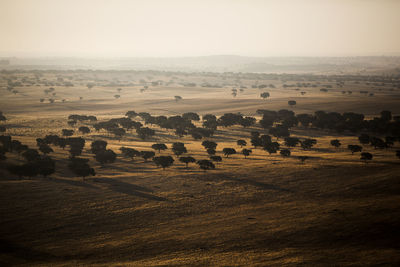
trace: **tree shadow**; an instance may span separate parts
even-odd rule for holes
[[[110,189],[116,192],[117,192],[133,196],[145,198],[150,200],[161,201],[166,201],[167,199],[162,197],[154,196],[156,195],[148,194],[153,192],[152,190],[147,188],[132,184],[120,181],[121,180],[106,178],[94,178],[90,180],[97,183],[100,183],[107,184]]]
[[[48,181],[58,183],[62,183],[70,185],[82,187],[94,189],[98,189],[98,188],[94,186],[83,181],[73,180],[65,179],[49,178]]]
[[[264,183],[248,179],[242,178],[233,177],[226,175],[221,174],[221,175],[217,176],[222,180],[227,180],[245,184],[250,185],[266,190],[272,190],[276,191],[293,193],[294,191],[289,189],[283,188],[280,187],[275,185],[269,184]]]

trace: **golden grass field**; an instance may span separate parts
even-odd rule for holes
[[[358,144],[357,135],[296,127],[290,131],[293,136],[315,138],[319,142],[312,149],[305,151],[298,147],[292,149],[292,157],[284,158],[278,154],[270,155],[261,149],[253,149],[252,155],[246,159],[240,154],[233,155],[216,164],[216,169],[205,172],[192,163],[187,170],[176,158],[173,166],[164,170],[140,158],[133,160],[121,157],[119,147],[124,146],[149,151],[153,143],[163,142],[170,148],[173,142],[184,142],[189,154],[197,159],[208,159],[202,144],[189,136],[177,138],[172,131],[150,126],[157,131],[155,137],[145,141],[140,140],[134,131],[130,132],[119,141],[103,132],[94,132],[83,136],[87,141],[81,157],[90,158],[90,164],[96,171],[96,176],[84,178],[76,177],[67,169],[68,151],[55,147],[50,156],[56,159],[56,173],[47,178],[20,179],[9,174],[0,162],[0,266],[277,266],[400,266],[400,161],[394,154],[400,147],[398,141],[393,148],[378,150],[366,145],[363,150],[373,153],[374,159],[368,163],[361,162],[359,152],[353,155],[346,148],[348,144]],[[296,92],[295,87],[283,88],[282,83],[291,84],[298,81],[262,80],[178,73],[171,75],[140,72],[105,72],[77,71],[73,73],[44,71],[40,80],[55,81],[59,77],[72,77],[73,87],[37,85],[15,87],[17,94],[7,91],[6,79],[34,78],[33,73],[0,74],[0,109],[6,117],[7,134],[31,147],[36,147],[36,138],[51,134],[60,134],[63,128],[73,129],[66,123],[69,114],[96,115],[99,121],[123,116],[129,110],[167,116],[191,111],[203,115],[209,113],[220,115],[229,112],[240,112],[245,115],[257,117],[256,109],[289,109],[297,113],[313,113],[318,110],[363,113],[368,117],[377,116],[381,110],[391,110],[394,115],[400,115],[400,90],[387,85],[346,82],[340,89],[333,81],[318,81],[317,87],[302,88]],[[245,129],[238,126],[224,128],[220,126],[211,140],[218,142],[217,155],[225,146],[241,150],[235,143],[239,138],[249,142],[251,130],[265,131],[257,125]],[[118,154],[116,162],[102,167],[89,151],[91,140],[106,139],[108,146]],[[170,84],[151,86],[141,93],[139,79],[175,81]],[[200,83],[205,82],[225,84],[222,88],[189,87],[179,84],[186,82]],[[50,87],[55,87],[55,103],[39,102],[39,98],[48,98],[42,91]],[[276,88],[257,89],[250,86],[255,83],[274,84]],[[336,138],[342,141],[342,148],[333,148],[328,142]],[[112,80],[120,83],[132,81],[132,86],[107,86]],[[7,154],[9,162],[23,162],[17,155]],[[270,91],[271,97],[263,101],[259,96],[262,91]],[[360,95],[360,89],[375,93],[372,97]],[[302,164],[295,156],[306,155],[310,158]],[[326,93],[320,92],[328,83],[334,87]],[[289,108],[287,100],[297,100],[297,106]],[[89,90],[86,84],[95,80],[98,84]],[[238,95],[233,97],[230,90],[238,87]],[[352,95],[342,94],[343,90],[353,90]],[[173,100],[176,95],[183,96],[181,102]],[[161,155],[173,155],[169,148]],[[240,93],[239,85],[247,87]],[[114,94],[119,94],[122,98],[114,99]]]

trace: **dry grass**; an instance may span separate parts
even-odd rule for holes
[[[291,159],[269,154],[257,148],[247,160],[239,153],[217,164],[217,170],[204,172],[192,163],[187,170],[184,164],[176,160],[173,166],[163,171],[150,162],[145,163],[142,159],[128,160],[119,155],[115,163],[104,167],[95,162],[88,150],[91,140],[107,138],[110,148],[119,153],[118,147],[127,146],[142,150],[151,150],[150,145],[156,142],[165,142],[170,148],[172,142],[183,140],[190,154],[197,159],[208,158],[200,143],[188,137],[179,140],[170,132],[155,127],[157,134],[154,139],[144,142],[131,132],[119,142],[101,132],[87,135],[83,156],[90,159],[90,165],[96,169],[97,176],[84,179],[74,177],[67,168],[67,152],[57,147],[52,155],[57,161],[57,171],[51,178],[17,179],[0,167],[0,265],[57,266],[279,266],[287,265],[330,266],[400,265],[400,222],[400,165],[393,152],[400,147],[383,150],[366,149],[374,154],[374,160],[366,165],[344,148],[335,149],[328,144],[331,139],[340,139],[343,147],[358,142],[356,137],[299,128],[292,130],[295,136],[316,138],[319,142],[313,149],[305,151],[297,147],[293,149]],[[110,99],[116,88],[105,87],[85,88],[86,80],[72,88],[55,87],[57,93],[72,100],[66,103],[43,104],[38,102],[43,88],[19,88],[30,97],[8,94],[0,100],[1,108],[8,118],[7,124],[13,127],[8,131],[15,139],[34,147],[36,138],[51,134],[60,134],[61,128],[67,128],[66,117],[72,113],[98,115],[99,119],[121,116],[128,110],[143,111],[168,115],[189,111],[218,114],[237,111],[254,115],[257,108],[274,109],[287,108],[287,98],[300,93],[279,87],[271,91],[272,98],[266,102],[257,98],[261,90],[248,88],[235,99],[231,99],[230,88],[153,87],[141,94],[138,87],[123,88],[121,100]],[[389,92],[373,98],[340,95],[338,88],[327,94],[320,93],[318,88],[313,88],[303,97],[293,97],[299,102],[294,112],[309,112],[318,110],[363,112],[376,115],[381,109],[389,109],[400,114],[396,96]],[[250,128],[233,127],[219,129],[213,138],[218,144],[218,155],[225,146],[241,150],[236,144],[237,139],[249,139]],[[307,155],[311,158],[303,164],[295,158],[299,155]],[[177,104],[172,98],[179,93],[185,99]],[[16,156],[10,156],[10,161],[22,161]],[[78,93],[85,97],[81,102],[76,99]],[[169,155],[172,151],[168,150],[160,154]],[[380,102],[374,107],[370,107],[372,102]],[[201,78],[191,77],[198,82]],[[48,74],[47,79],[55,78]]]

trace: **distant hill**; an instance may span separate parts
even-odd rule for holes
[[[363,74],[390,71],[400,68],[400,57],[289,57],[248,57],[233,55],[214,55],[216,56],[159,58],[155,57],[121,58],[57,58],[53,57],[45,58],[9,58],[0,60],[11,64],[2,64],[2,68],[11,69],[107,69],[125,70],[127,69],[144,70],[156,70],[175,71],[198,72],[251,72],[274,73],[308,73],[329,74],[352,73],[359,73]]]

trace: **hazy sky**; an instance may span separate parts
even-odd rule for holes
[[[136,56],[195,56],[225,54],[234,54],[248,56],[342,56],[365,55],[400,55],[400,0],[232,0],[228,1],[218,0],[82,0],[0,0],[0,56],[99,56],[103,57]]]

